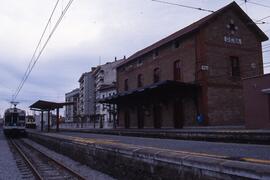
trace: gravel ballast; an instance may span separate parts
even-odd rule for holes
[[[25,143],[29,144],[42,152],[46,153],[49,156],[58,161],[62,163],[66,166],[77,172],[81,175],[87,179],[96,180],[112,180],[115,179],[110,176],[100,172],[92,169],[85,165],[83,165],[80,163],[71,159],[70,158],[63,155],[57,153],[51,150],[32,141],[28,139],[23,139]]]
[[[21,173],[17,167],[16,162],[11,151],[7,142],[7,140],[3,133],[3,131],[4,130],[0,129],[0,180],[6,180],[8,179],[13,180],[22,179]]]

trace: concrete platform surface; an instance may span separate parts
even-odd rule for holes
[[[142,146],[145,147],[151,147],[171,150],[185,152],[192,154],[202,155],[212,157],[221,157],[225,159],[237,159],[241,161],[247,161],[262,162],[270,164],[270,145],[241,144],[233,143],[212,142],[198,141],[185,140],[165,139],[152,138],[134,137],[123,136],[102,134],[80,133],[76,132],[60,132],[60,134],[70,137],[77,137],[96,140],[99,141],[119,143]],[[51,133],[54,134],[58,133]]]
[[[243,179],[247,178],[256,179],[270,179],[270,161],[269,154],[270,146],[262,145],[250,145],[223,143],[216,143],[204,142],[161,139],[157,139],[119,136],[64,132],[62,133],[42,133],[31,131],[29,137],[42,144],[58,151],[62,151],[76,159],[79,159],[101,170],[105,170],[119,177],[125,177],[129,176],[134,177],[138,176],[171,179],[179,179],[179,177],[186,179],[207,179],[211,177],[214,179]],[[261,158],[240,156],[241,154],[248,153],[252,148],[254,153],[260,154],[264,154]],[[206,150],[212,147],[212,152],[218,152],[225,148],[228,153],[233,155],[238,154],[235,156],[230,156],[212,153]],[[186,151],[180,149],[189,145],[192,150]],[[204,144],[208,144],[204,148],[205,153],[196,151],[203,149]]]
[[[238,143],[259,144],[263,144],[270,145],[270,130],[247,130],[240,126],[230,127],[201,127],[195,128],[189,127],[191,128],[177,129],[100,129],[86,128],[88,127],[82,128],[61,128],[60,131],[71,132],[81,132],[97,134],[102,134],[117,135],[126,136],[145,137],[156,138],[169,139],[192,140],[204,141],[221,142]]]

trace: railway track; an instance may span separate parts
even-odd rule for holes
[[[74,179],[78,180],[77,179],[81,180],[86,179],[79,174],[68,167],[67,167],[60,162],[59,162],[32,146],[19,139],[9,139],[10,144],[15,151],[18,153],[15,153],[21,157],[14,158],[16,159],[20,159],[17,162],[24,178],[25,179],[38,179],[43,180],[70,179],[68,180]],[[30,169],[31,173],[29,171]],[[22,161],[23,158],[23,163]]]

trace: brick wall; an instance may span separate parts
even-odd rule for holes
[[[208,87],[208,109],[209,125],[244,125],[244,109],[242,85],[242,78],[244,78],[259,75],[263,73],[262,62],[261,42],[250,29],[234,12],[228,11],[217,18],[210,24],[203,29],[205,41],[206,59],[209,69],[207,73]],[[240,66],[241,78],[234,78],[232,77],[230,56],[235,56],[239,58]],[[224,42],[224,36],[230,36],[228,35],[242,39],[242,45],[227,43]],[[233,21],[237,29],[233,35],[232,35],[226,26]]]
[[[244,110],[243,95],[242,78],[260,75],[263,73],[261,41],[257,35],[249,27],[234,11],[228,10],[189,36],[179,40],[179,47],[175,49],[174,45],[178,40],[173,41],[162,46],[157,49],[138,58],[117,69],[118,92],[124,92],[124,81],[128,78],[129,90],[137,89],[137,76],[142,73],[143,79],[143,86],[148,85],[153,83],[153,72],[155,68],[160,68],[160,80],[173,80],[173,65],[176,60],[180,60],[182,82],[194,82],[201,85],[201,91],[198,102],[199,106],[199,112],[205,115],[207,125],[244,125]],[[185,126],[192,126],[197,125],[196,118],[197,112],[196,106],[194,101],[189,99],[183,99],[184,123]],[[169,101],[168,104],[162,104],[162,127],[173,127],[174,123],[173,118],[173,106]],[[241,77],[232,77],[232,70],[230,57],[239,57],[240,71]],[[134,113],[130,117],[131,127],[137,127],[137,111],[135,108]],[[227,36],[240,39],[241,44],[225,42],[224,37]],[[153,117],[147,116],[144,123],[145,127],[150,127],[153,122]],[[205,71],[201,70],[201,65],[207,65],[209,69]],[[159,56],[154,56],[156,50]],[[232,32],[230,26],[234,27]],[[124,120],[119,116],[120,121]]]
[[[154,59],[152,53],[147,54],[142,57],[138,58],[135,62],[126,64],[124,67],[119,68],[117,73],[118,87],[118,92],[124,91],[124,83],[125,79],[129,79],[129,89],[133,89],[137,88],[137,78],[138,74],[143,74],[143,85],[148,85],[153,83],[153,70],[156,68],[160,68],[161,80],[173,80],[173,63],[177,60],[181,60],[181,66],[183,67],[182,72],[182,76],[183,82],[191,82],[195,81],[195,44],[194,38],[190,38],[181,41],[179,48],[174,48],[172,43],[167,44],[163,47],[159,48],[159,56]]]

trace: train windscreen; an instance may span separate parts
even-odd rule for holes
[[[18,113],[9,113],[5,115],[5,126],[17,126],[18,122]]]

